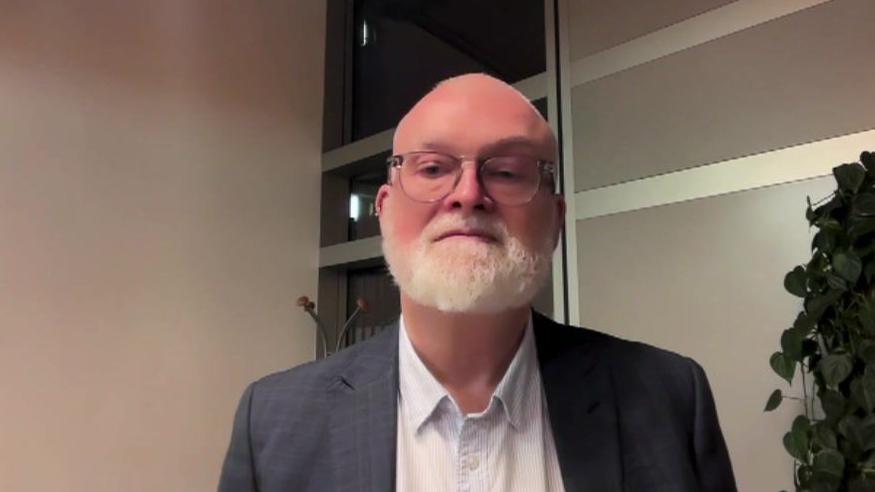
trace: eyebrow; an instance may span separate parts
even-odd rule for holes
[[[511,146],[524,146],[532,148],[536,147],[535,142],[531,138],[523,136],[513,136],[500,139],[487,145],[486,148],[490,149],[494,149]]]
[[[483,147],[484,153],[489,153],[502,148],[507,147],[519,146],[526,147],[530,149],[534,149],[538,146],[531,138],[524,136],[511,136],[504,137],[492,142],[490,142]],[[433,150],[447,152],[451,151],[451,146],[439,141],[427,141],[420,146],[426,150]]]

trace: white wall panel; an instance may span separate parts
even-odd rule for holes
[[[785,404],[776,413],[764,414],[762,410],[770,391],[779,387],[791,394],[799,390],[798,384],[791,389],[770,370],[768,358],[778,348],[780,333],[791,325],[802,302],[783,290],[783,277],[793,266],[809,260],[810,233],[804,215],[807,195],[818,200],[833,190],[832,178],[817,178],[812,180],[578,221],[580,304],[582,325],[619,336],[641,341],[690,356],[703,365],[709,377],[740,490],[749,491],[792,489],[791,460],[784,450],[780,439],[801,407]]]

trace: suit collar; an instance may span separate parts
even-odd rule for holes
[[[606,356],[605,337],[588,330],[558,324],[537,313],[533,313],[533,329],[540,372],[565,490],[571,492],[598,490],[622,490],[622,476],[617,405]],[[398,373],[398,326],[397,321],[381,333],[351,348],[332,386],[334,398],[332,402],[332,440],[336,443],[334,463],[343,464],[336,469],[339,490],[371,491],[394,491],[396,469]]]
[[[590,331],[558,324],[535,312],[534,317],[534,329],[541,375],[565,490],[571,492],[598,490],[622,490],[622,474],[616,401],[608,365],[603,359],[606,353],[604,338]]]
[[[386,326],[380,333],[364,341],[359,343],[337,355],[338,359],[343,361],[336,375],[337,379],[352,390],[359,390],[380,382],[386,377],[397,376],[398,364],[398,321]]]
[[[335,470],[336,490],[353,491],[395,491],[398,372],[398,329],[397,322],[385,328],[383,332],[348,349],[349,353],[333,356],[345,362],[331,385],[331,439],[333,443]]]

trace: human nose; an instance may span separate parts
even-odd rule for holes
[[[476,210],[485,211],[490,211],[494,208],[494,203],[488,195],[481,182],[478,175],[478,163],[472,160],[466,159],[461,165],[455,186],[451,193],[445,198],[444,203],[447,208],[469,212]]]

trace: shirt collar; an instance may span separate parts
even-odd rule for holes
[[[443,399],[448,396],[446,390],[433,376],[416,353],[407,335],[402,314],[399,321],[399,388],[403,403],[406,407],[415,429],[419,430]]]
[[[541,403],[540,377],[537,360],[532,320],[530,314],[523,338],[507,370],[494,391],[494,397],[500,400],[510,423],[517,430],[532,414],[533,405]]]
[[[532,321],[530,314],[523,338],[508,368],[494,391],[492,398],[499,401],[509,422],[516,430],[531,417],[534,405],[541,402],[540,374],[538,368]],[[403,396],[402,400],[417,432],[428,420],[444,399],[452,400],[445,388],[437,381],[416,353],[407,334],[402,314],[399,321],[399,390]]]

